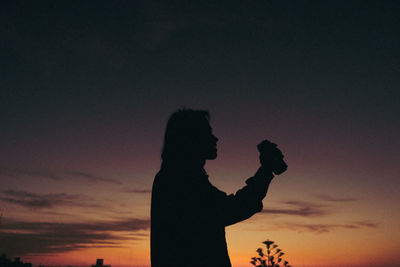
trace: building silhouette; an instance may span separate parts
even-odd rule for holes
[[[111,265],[103,265],[104,261],[103,259],[97,259],[96,261],[96,265],[92,265],[92,267],[111,267]]]

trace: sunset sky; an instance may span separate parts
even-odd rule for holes
[[[219,138],[217,159],[205,165],[213,185],[228,193],[235,193],[259,167],[256,145],[265,137],[277,143],[285,155],[289,170],[274,179],[265,198],[263,211],[246,221],[226,228],[228,247],[233,267],[246,267],[263,240],[275,240],[286,253],[286,258],[293,266],[308,267],[400,266],[400,122],[400,1],[218,1],[10,1],[2,4],[0,11],[0,201],[0,252],[35,264],[88,266],[100,258],[114,267],[150,266],[150,248],[149,237],[151,185],[160,165],[160,154],[166,122],[171,113],[182,107],[209,110],[214,133]],[[193,258],[202,256],[193,251]]]

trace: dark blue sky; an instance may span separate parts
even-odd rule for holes
[[[398,143],[395,138],[399,128],[397,115],[399,111],[400,33],[399,5],[397,1],[256,1],[250,3],[239,1],[133,1],[60,2],[44,1],[35,2],[14,1],[5,3],[1,11],[1,96],[0,115],[3,137],[0,142],[9,154],[14,154],[12,144],[23,140],[29,144],[40,138],[47,139],[38,143],[38,147],[49,146],[62,140],[67,147],[72,142],[85,143],[99,139],[109,138],[116,134],[126,140],[133,134],[139,136],[142,144],[146,138],[160,139],[166,119],[171,112],[182,106],[207,109],[222,119],[220,129],[230,125],[275,129],[275,136],[289,136],[293,129],[307,129],[315,132],[315,136],[332,135],[339,143],[347,136],[347,142],[360,136],[368,136],[362,145],[369,143],[375,138],[381,142],[383,152],[394,154]],[[309,136],[299,136],[295,142],[309,143]]]
[[[292,106],[308,109],[316,108],[341,109],[345,114],[359,108],[370,116],[385,119],[395,112],[399,69],[399,34],[398,1],[254,1],[250,3],[238,1],[138,1],[98,1],[94,3],[41,1],[35,2],[12,1],[3,5],[1,17],[1,33],[2,37],[1,58],[2,115],[9,122],[9,118],[15,116],[25,121],[35,114],[39,116],[76,117],[84,114],[134,111],[170,102],[180,105],[180,97],[194,93],[216,99],[230,98],[234,101],[242,101],[241,91],[246,90],[249,97],[274,103],[286,102]],[[388,113],[382,118],[378,116],[382,109]]]

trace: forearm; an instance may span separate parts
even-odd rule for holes
[[[262,201],[266,194],[270,183],[274,176],[269,172],[262,168],[260,168],[253,177],[247,179],[246,183],[247,185],[237,191],[235,195],[230,195],[226,197],[226,205],[223,214],[225,214],[225,226],[230,225],[241,221],[246,219],[250,217],[256,213],[262,210]]]
[[[247,187],[249,191],[250,191],[261,200],[264,198],[268,190],[270,182],[271,182],[274,177],[274,176],[271,171],[261,166],[257,171],[254,176],[246,180]]]

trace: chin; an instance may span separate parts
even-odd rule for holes
[[[213,160],[217,158],[217,151],[213,152],[208,155],[207,156],[207,160]]]

